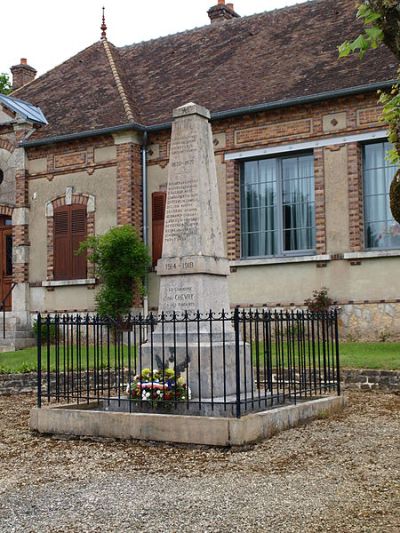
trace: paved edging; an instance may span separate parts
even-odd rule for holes
[[[318,399],[247,415],[239,419],[218,417],[206,417],[160,414],[128,413],[95,410],[96,404],[36,408],[31,409],[30,428],[44,434],[69,435],[166,442],[220,446],[239,446],[260,441],[287,429],[292,428],[320,416],[326,416],[343,408],[345,403],[345,396],[334,396]]]

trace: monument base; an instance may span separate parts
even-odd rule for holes
[[[168,345],[160,343],[149,342],[143,345],[138,361],[139,371],[145,368],[157,369],[172,368],[185,379],[191,392],[192,399],[197,398],[206,399],[235,395],[237,390],[236,351],[236,346],[234,341],[223,342],[207,341],[202,340],[201,343],[193,342],[177,342]],[[239,380],[240,384],[240,391],[244,393],[251,390],[253,381],[251,359],[250,345],[241,343],[239,352],[240,368]]]
[[[152,441],[219,446],[239,446],[257,442],[270,437],[283,430],[295,427],[321,415],[325,416],[343,409],[345,402],[344,396],[332,396],[323,398],[246,415],[239,419],[235,418],[196,416],[182,416],[170,414],[148,414],[104,411],[103,406],[99,407],[98,403],[78,405],[65,405],[54,407],[32,408],[30,415],[30,428],[43,434],[69,435]]]

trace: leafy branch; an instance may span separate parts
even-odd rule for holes
[[[357,16],[364,24],[365,29],[354,41],[346,41],[338,47],[340,58],[346,57],[357,52],[361,60],[369,50],[377,48],[384,43],[400,61],[400,0],[364,0],[359,6]],[[397,73],[397,79],[389,92],[379,91],[379,102],[383,107],[381,119],[388,127],[388,140],[393,144],[393,148],[388,152],[387,159],[393,165],[400,167],[400,68]],[[400,169],[393,179],[390,190],[390,203],[392,214],[396,221],[400,223]]]
[[[381,13],[373,11],[369,3],[362,3],[359,7],[357,13],[357,18],[361,19],[366,27],[362,34],[360,34],[354,41],[346,41],[338,47],[340,58],[349,56],[350,54],[357,53],[362,60],[368,50],[378,48],[383,42],[384,38],[384,34],[379,24],[382,18]]]

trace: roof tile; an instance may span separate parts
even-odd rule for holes
[[[354,38],[360,31],[360,25],[355,22],[355,0],[314,0],[291,7],[232,20],[121,48],[112,47],[112,54],[130,106],[137,122],[152,125],[169,121],[174,108],[192,100],[214,112],[273,102],[391,80],[395,77],[397,60],[385,47],[372,51],[361,62],[356,56],[339,60],[337,46],[347,39]],[[51,124],[40,131],[39,136],[59,135],[126,124],[127,117],[101,42],[93,45],[20,90],[16,95],[40,107]]]

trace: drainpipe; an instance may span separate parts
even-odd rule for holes
[[[146,246],[148,246],[148,220],[147,197],[147,149],[148,135],[146,131],[143,134],[143,139],[141,153],[142,151],[142,192],[143,230],[143,241]],[[145,293],[143,301],[143,314],[145,318],[148,314],[148,276],[146,276],[144,281],[144,285]]]

